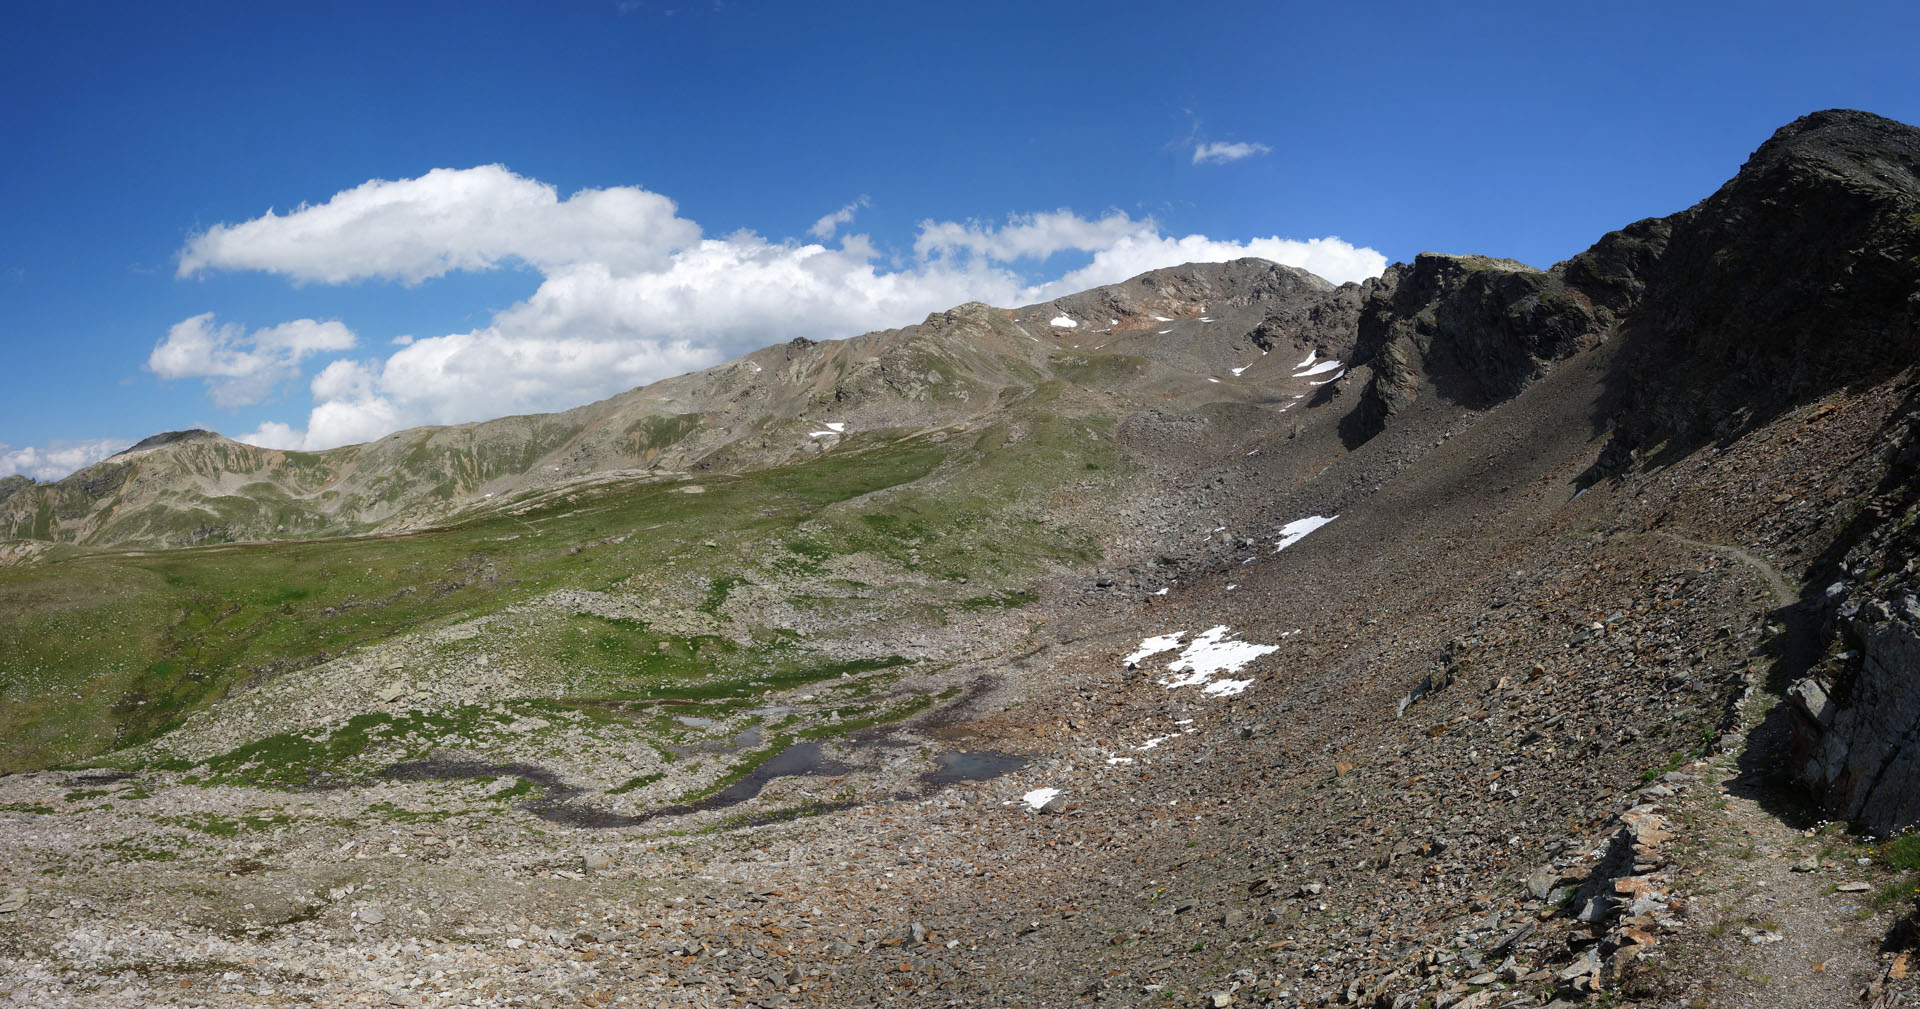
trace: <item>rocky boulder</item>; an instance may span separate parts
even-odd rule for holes
[[[1873,600],[1848,621],[1848,634],[1860,645],[1844,676],[1834,682],[1815,674],[1797,682],[1787,691],[1796,715],[1794,746],[1798,774],[1822,804],[1833,813],[1883,835],[1920,822],[1920,754],[1920,597],[1907,595],[1894,602]]]

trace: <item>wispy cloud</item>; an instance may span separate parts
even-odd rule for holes
[[[80,441],[55,440],[45,445],[16,448],[0,442],[0,476],[23,475],[39,480],[57,480],[77,470],[101,461],[133,444],[131,439],[99,438]]]
[[[319,448],[365,440],[414,424],[461,422],[512,413],[562,409],[798,336],[823,340],[898,325],[972,299],[1013,307],[1179,263],[1258,256],[1305,268],[1337,282],[1378,275],[1386,257],[1335,238],[1226,240],[1165,234],[1156,220],[1113,211],[1092,219],[1063,209],[987,222],[922,221],[910,259],[892,263],[859,234],[828,241],[867,201],[863,198],[819,219],[809,232],[821,241],[774,240],[746,231],[709,238],[666,197],[634,187],[583,190],[562,200],[551,187],[496,166],[438,170],[415,179],[366,182],[321,204],[214,228],[189,240],[179,257],[183,277],[210,270],[257,270],[304,282],[341,283],[370,278],[414,284],[453,270],[485,270],[524,263],[543,277],[536,291],[472,331],[414,338],[378,358],[333,361],[310,382],[314,403],[303,428],[275,420],[239,440],[278,447]],[[157,348],[149,366],[159,375],[206,377],[216,401],[243,402],[288,373],[299,353],[258,361],[272,343],[204,316],[183,321]],[[1032,275],[1059,251],[1085,256],[1070,272]],[[353,346],[341,325],[336,349]]]
[[[247,333],[243,327],[235,324],[215,325],[213,312],[193,316],[173,325],[151,352],[146,367],[164,379],[205,378],[211,398],[218,406],[229,407],[259,402],[283,381],[298,374],[299,362],[312,354],[350,350],[356,345],[355,335],[340,322],[300,319]]]
[[[969,253],[1002,262],[1024,259],[1043,260],[1058,252],[1071,250],[1088,252],[1104,249],[1145,227],[1154,227],[1151,219],[1136,221],[1116,209],[1097,219],[1086,219],[1065,208],[1045,213],[1010,215],[1004,224],[922,221],[914,249],[921,258]]]
[[[1196,144],[1191,158],[1194,165],[1227,163],[1271,152],[1272,148],[1264,144],[1253,142],[1208,142]]]
[[[859,210],[871,206],[871,199],[864,194],[834,212],[821,217],[810,227],[808,233],[824,241],[832,238],[839,227],[851,222]]]

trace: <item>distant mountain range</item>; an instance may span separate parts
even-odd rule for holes
[[[244,445],[207,431],[165,432],[57,482],[0,481],[0,538],[160,547],[390,531],[445,523],[471,511],[524,501],[585,480],[746,471],[811,457],[843,441],[913,431],[991,414],[1002,404],[1049,381],[1086,382],[1123,394],[1150,393],[1233,401],[1258,396],[1248,381],[1221,388],[1206,380],[1229,373],[1245,329],[1194,321],[1210,312],[1286,330],[1288,346],[1310,345],[1344,355],[1363,290],[1358,284],[1338,288],[1303,271],[1257,260],[1162,269],[1125,282],[1013,311],[972,303],[930,316],[918,325],[827,342],[797,340],[568,411],[401,431],[374,442],[318,452],[285,451]],[[1174,340],[1160,333],[1175,322],[1191,325]]]

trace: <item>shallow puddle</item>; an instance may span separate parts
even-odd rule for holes
[[[946,751],[937,755],[934,768],[920,775],[920,780],[933,788],[961,782],[990,780],[1024,767],[1030,761],[1027,757],[993,751]]]
[[[394,764],[383,775],[395,780],[489,779],[510,776],[545,788],[543,796],[517,803],[515,807],[547,821],[582,828],[633,827],[656,819],[739,805],[757,797],[770,782],[783,777],[834,777],[855,769],[825,756],[821,742],[794,742],[733,783],[697,801],[662,806],[632,815],[614,813],[585,802],[586,790],[564,783],[555,772],[532,764],[456,760],[437,757]],[[905,800],[954,783],[991,780],[1027,766],[1029,757],[989,750],[959,750],[937,753],[933,767],[918,776],[919,789],[896,796]],[[712,741],[668,748],[678,754],[732,752],[761,746],[764,738],[763,728],[753,725],[724,742]],[[813,802],[803,809],[769,810],[747,819],[744,825],[770,823],[858,805],[855,801]],[[875,727],[853,733],[846,743],[859,748],[898,749],[912,744],[891,734],[891,727]],[[720,720],[679,714],[675,720],[692,728],[709,728]],[[775,706],[751,711],[755,714],[778,714],[796,709]]]
[[[791,745],[744,777],[716,794],[691,805],[695,809],[721,808],[738,804],[754,797],[773,779],[786,776],[836,776],[851,770],[848,766],[826,759],[819,742],[803,742]]]
[[[576,800],[585,793],[582,789],[563,783],[553,771],[526,763],[494,763],[434,758],[398,763],[385,770],[385,776],[397,780],[489,779],[510,776],[545,787],[547,793],[540,798],[517,803],[516,807],[544,820],[581,828],[606,828],[634,826],[659,818],[733,806],[754,798],[771,780],[791,776],[833,776],[845,773],[851,768],[825,757],[819,742],[794,743],[721,791],[694,802],[669,805],[634,815],[617,814]]]
[[[516,807],[547,821],[585,828],[605,828],[630,826],[645,822],[647,816],[625,816],[573,801],[584,791],[566,784],[553,772],[535,765],[520,763],[493,763],[430,757],[425,759],[394,764],[384,772],[385,776],[398,780],[441,780],[512,777],[545,787],[546,791],[542,798],[516,803]]]

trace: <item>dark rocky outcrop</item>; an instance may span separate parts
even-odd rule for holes
[[[1798,721],[1794,738],[1795,772],[1828,811],[1883,835],[1920,822],[1920,722],[1920,612],[1920,596],[1903,593],[1895,600],[1874,599],[1845,621],[1845,635],[1858,646],[1847,653],[1839,678],[1816,673],[1794,683],[1788,690]]]
[[[1284,345],[1291,348],[1310,347],[1323,357],[1350,360],[1362,310],[1370,298],[1386,287],[1382,278],[1378,278],[1357,284],[1347,284],[1306,299],[1294,298],[1278,299],[1268,308],[1266,319],[1249,335],[1254,345],[1263,351],[1271,351]]]
[[[1880,476],[1870,496],[1841,506],[1852,514],[1825,557],[1814,566],[1803,608],[1822,619],[1812,647],[1822,656],[1787,688],[1791,768],[1825,810],[1882,834],[1920,823],[1920,409],[1911,397],[1904,411],[1874,438],[1879,450],[1871,463]]]
[[[1352,366],[1370,366],[1373,371],[1347,435],[1350,445],[1373,435],[1429,386],[1447,400],[1480,409],[1514,396],[1546,368],[1599,339],[1605,322],[1586,298],[1555,271],[1542,271],[1513,260],[1423,253],[1412,264],[1393,267],[1360,312]]]
[[[1632,347],[1617,363],[1621,405],[1613,418],[1613,442],[1596,477],[1616,470],[1634,455],[1672,459],[1710,440],[1723,440],[1836,389],[1869,385],[1913,364],[1920,341],[1920,130],[1867,113],[1836,109],[1806,116],[1783,128],[1757,150],[1735,178],[1702,203],[1664,220],[1642,222],[1610,236],[1561,268],[1598,302],[1623,318]]]
[[[1791,406],[1843,386],[1869,384],[1913,363],[1920,334],[1920,130],[1861,111],[1831,110],[1803,117],[1777,131],[1719,191],[1693,207],[1666,218],[1644,220],[1609,234],[1574,258],[1543,272],[1509,260],[1427,254],[1391,269],[1361,313],[1353,363],[1374,369],[1348,440],[1371,436],[1428,386],[1454,401],[1483,407],[1509,397],[1544,368],[1617,330],[1631,342],[1617,367],[1613,441],[1594,477],[1617,471],[1651,445],[1676,457],[1700,443],[1751,428]]]

